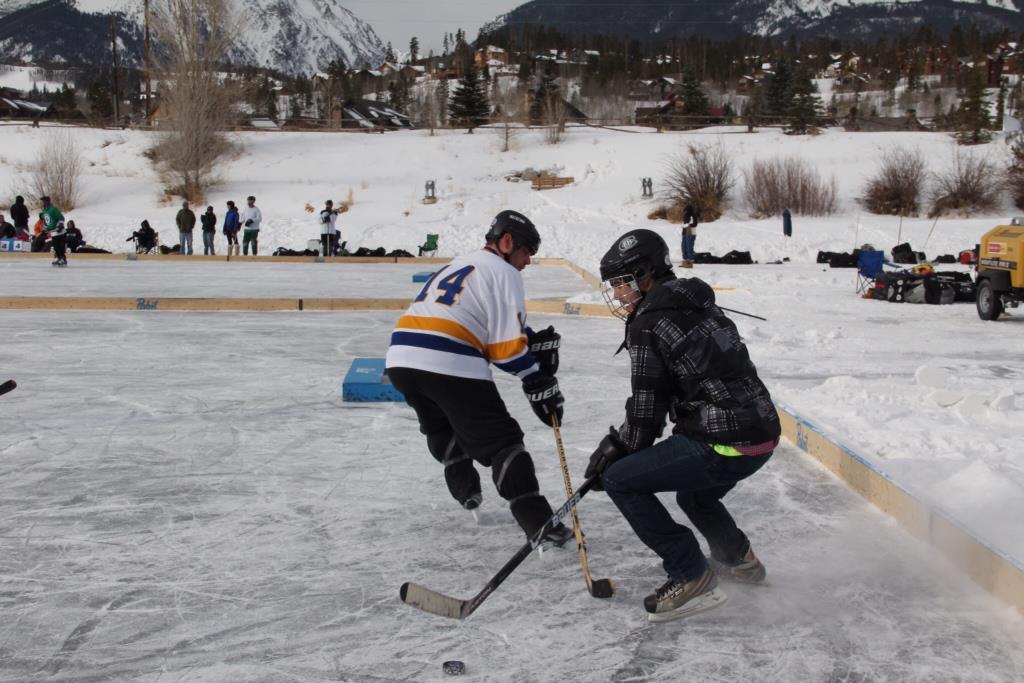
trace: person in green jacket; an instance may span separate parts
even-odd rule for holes
[[[40,198],[42,209],[39,217],[43,224],[45,230],[50,233],[52,244],[56,257],[52,265],[62,267],[67,265],[66,254],[66,241],[64,217],[61,211],[51,203],[50,197],[45,195]]]

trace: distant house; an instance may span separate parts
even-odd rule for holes
[[[556,105],[561,107],[562,117],[563,121],[583,122],[589,119],[587,115],[562,97]],[[537,116],[531,115],[530,120],[530,125],[542,125],[544,122]]]
[[[52,117],[56,115],[56,111],[52,104],[44,102],[30,102],[19,98],[9,97],[0,97],[0,116],[15,118],[26,118],[35,119]]]
[[[340,118],[339,123],[342,128],[383,129],[395,130],[402,129],[409,129],[413,127],[409,117],[395,110],[383,103],[371,100],[357,99],[349,99],[343,103],[339,114]]]
[[[474,63],[478,68],[482,68],[486,65],[490,67],[509,65],[509,53],[502,48],[490,45],[483,48],[476,50],[474,57]]]

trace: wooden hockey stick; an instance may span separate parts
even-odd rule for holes
[[[570,510],[573,529],[578,548],[580,562],[588,590],[594,598],[611,598],[614,594],[614,586],[611,580],[606,577],[595,581],[591,576],[588,559],[577,512],[575,506]],[[573,495],[573,489],[566,459],[557,416],[552,414],[552,426],[567,496],[571,499]]]

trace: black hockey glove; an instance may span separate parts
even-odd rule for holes
[[[564,398],[559,388],[557,379],[538,371],[523,381],[523,388],[531,407],[539,419],[547,426],[552,426],[551,416],[556,414],[560,425],[562,420],[563,412]]]
[[[556,375],[559,364],[559,351],[561,339],[561,335],[554,330],[553,325],[543,330],[537,331],[527,328],[528,345],[531,353],[539,363],[542,372],[552,376]]]
[[[252,220],[254,219],[249,219],[244,222],[245,227],[248,227],[252,225],[254,221]]]
[[[613,463],[629,454],[627,447],[621,440],[617,431],[614,427],[610,427],[609,434],[604,437],[591,457],[585,473],[585,478],[598,477],[593,486],[593,490],[603,490],[603,485],[600,478],[608,467]]]

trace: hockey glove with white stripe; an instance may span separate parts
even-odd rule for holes
[[[531,407],[541,422],[548,426],[552,426],[552,415],[556,415],[560,425],[562,420],[563,412],[564,398],[559,388],[557,379],[542,372],[538,372],[531,375],[523,381],[523,388]]]
[[[552,376],[556,375],[559,364],[559,354],[561,335],[554,330],[553,325],[537,332],[527,328],[529,350],[539,364],[542,372]]]
[[[613,463],[629,454],[627,447],[622,441],[614,427],[611,427],[608,435],[604,437],[591,457],[585,473],[585,478],[598,477],[593,486],[593,490],[603,490],[603,485],[600,478],[608,467]]]

